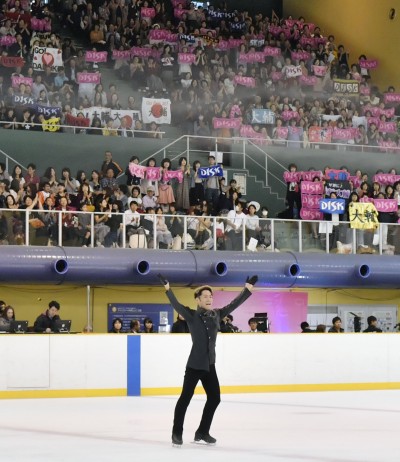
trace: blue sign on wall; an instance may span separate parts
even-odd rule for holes
[[[159,325],[172,325],[174,321],[173,316],[173,309],[171,305],[167,304],[140,304],[118,303],[108,303],[108,320],[107,324],[109,332],[112,328],[112,323],[115,318],[121,318],[123,323],[122,332],[128,332],[130,327],[130,322],[133,320],[138,320],[141,324],[141,332],[144,328],[143,320],[147,317],[152,318],[154,332],[159,332]]]

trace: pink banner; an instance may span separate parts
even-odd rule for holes
[[[302,75],[302,70],[300,66],[295,66],[291,65],[284,68],[284,71],[286,78],[294,78],[298,77]]]
[[[12,67],[23,66],[25,62],[23,58],[15,56],[0,56],[0,62],[2,66],[7,67]]]
[[[354,138],[354,130],[350,129],[342,129],[335,127],[334,126],[332,134],[332,138],[336,140],[341,140],[346,141]]]
[[[213,128],[216,129],[226,128],[231,129],[239,129],[241,125],[241,119],[237,118],[213,118]]]
[[[283,174],[283,178],[285,182],[290,183],[295,182],[297,183],[301,181],[302,177],[302,172],[293,172],[285,171]]]
[[[310,210],[319,210],[319,203],[322,198],[323,200],[323,195],[313,195],[303,194],[301,195],[302,207],[303,207]]]
[[[144,58],[149,57],[151,56],[155,58],[159,57],[161,52],[157,50],[153,50],[152,48],[136,47],[132,47],[130,51],[131,51],[131,56],[135,56]]]
[[[294,111],[290,111],[286,110],[281,112],[281,117],[284,121],[288,121],[292,119],[299,119],[299,115],[298,112]]]
[[[183,172],[182,170],[178,170],[174,171],[166,170],[168,171],[164,171],[163,176],[163,180],[167,182],[167,181],[171,181],[173,179],[177,179],[179,183],[182,183],[183,181]]]
[[[260,63],[264,63],[265,61],[265,57],[264,53],[260,52],[251,52],[249,53],[240,53],[239,55],[238,62],[241,63],[256,63],[256,62]]]
[[[378,212],[383,212],[390,213],[397,212],[398,208],[398,206],[397,199],[374,199],[374,203],[375,207]]]
[[[196,58],[195,54],[191,53],[178,53],[178,63],[181,64],[185,63],[186,64],[191,64],[195,62]]]
[[[251,125],[242,125],[240,128],[240,136],[244,138],[248,138],[250,139],[257,140],[260,142],[265,141],[266,141],[266,139],[264,135],[260,133],[255,131]],[[260,144],[256,142],[255,140],[255,143]]]
[[[381,148],[380,151],[383,152],[399,152],[400,148],[397,145],[395,141],[391,140],[385,141],[379,140],[378,143]]]
[[[146,170],[146,179],[153,181],[157,181],[161,180],[161,169],[158,167],[147,167]]]
[[[88,83],[93,84],[97,84],[101,83],[101,75],[100,73],[96,73],[78,72],[77,75],[77,83],[80,84],[84,84]]]
[[[382,120],[379,124],[378,129],[380,132],[389,133],[397,133],[397,126],[396,122],[384,122]]]
[[[359,199],[359,202],[364,203],[373,203],[375,202],[374,199],[366,196],[364,196]]]
[[[144,179],[146,171],[146,167],[130,162],[129,165],[129,170],[132,176],[136,176],[136,177]]]
[[[305,46],[309,45],[313,48],[317,48],[318,47],[318,43],[316,38],[302,36],[299,41],[302,47],[307,47]]]
[[[384,102],[385,104],[394,102],[396,103],[400,103],[400,93],[385,93],[384,96]]]
[[[169,33],[170,32],[164,29],[151,29],[148,34],[150,42],[151,41],[164,41]]]
[[[271,78],[274,82],[282,80],[283,76],[282,72],[274,71],[272,71],[270,76]]]
[[[314,182],[314,178],[316,177],[321,179],[323,178],[323,174],[322,171],[315,171],[311,170],[309,171],[303,171],[302,174],[302,179],[307,182]]]
[[[301,193],[307,195],[323,195],[324,193],[324,183],[321,181],[302,181],[301,184]],[[303,172],[303,177],[304,175],[307,172]]]
[[[377,182],[382,185],[393,185],[395,182],[400,181],[400,175],[388,174],[377,174],[373,176],[373,182]]]
[[[88,62],[94,62],[96,63],[101,62],[107,62],[107,51],[98,52],[96,51],[86,51],[85,57],[85,61]]]
[[[236,104],[237,105],[233,105],[230,111],[229,119],[230,118],[235,118],[237,116],[242,116],[242,112],[239,106]]]
[[[321,221],[322,219],[323,221],[323,214],[320,212],[316,210],[312,210],[302,207],[300,211],[300,217],[304,220],[312,221],[317,220]]]
[[[22,77],[14,76],[11,78],[12,86],[13,88],[17,88],[22,83],[29,86],[32,86],[33,82],[33,79],[28,77]]]
[[[315,76],[306,76],[302,75],[299,79],[300,84],[306,86],[314,86],[318,81],[317,77]]]
[[[296,60],[300,61],[301,60],[305,60],[305,61],[309,60],[311,56],[310,53],[309,53],[305,51],[293,51],[291,54],[292,60]]]
[[[275,132],[278,138],[281,139],[287,139],[288,135],[288,127],[276,127],[276,131]]]
[[[319,76],[322,77],[326,75],[326,66],[319,66],[313,65],[312,68],[315,76]]]
[[[220,40],[218,44],[217,44],[215,48],[218,50],[222,51],[226,51],[229,50],[229,42],[226,40]]]
[[[30,26],[33,31],[50,32],[51,32],[51,19],[49,18],[39,19],[35,17],[32,17],[30,22]]]
[[[381,109],[381,115],[384,115],[389,119],[393,117],[394,117],[395,113],[395,109],[393,108],[390,108],[386,109]]]
[[[277,47],[273,47],[267,46],[264,49],[264,55],[267,56],[277,57],[281,56],[281,49]]]
[[[293,333],[300,332],[299,326],[307,317],[308,294],[306,292],[270,291],[254,291],[252,297],[240,306],[240,308],[233,313],[234,320],[233,324],[238,327],[242,332],[249,332],[248,320],[252,317],[254,317],[255,307],[265,307],[265,312],[268,312],[268,318],[271,324],[271,331],[274,333]],[[232,299],[239,295],[239,291],[235,292],[220,291],[214,290],[213,295],[215,306],[224,306],[230,303]]]
[[[131,50],[116,50],[114,49],[112,53],[112,59],[130,59],[131,57]]]
[[[154,18],[156,14],[156,12],[154,8],[142,7],[141,10],[141,17],[144,18]]]
[[[361,178],[354,176],[349,176],[348,180],[352,183],[354,188],[359,188],[362,182]]]
[[[254,78],[250,77],[236,75],[234,79],[234,82],[240,85],[253,88],[256,86],[256,82]]]
[[[367,117],[367,123],[369,127],[371,124],[375,124],[377,128],[379,125],[380,121],[379,117]]]
[[[246,42],[242,39],[230,39],[228,40],[229,48],[239,48],[241,44],[245,43]]]
[[[376,60],[360,60],[359,63],[360,67],[364,69],[374,69],[378,67],[378,61]]]
[[[371,92],[370,88],[366,86],[360,86],[360,94],[365,96],[369,96]]]
[[[0,46],[5,46],[7,47],[15,43],[16,43],[16,38],[13,36],[10,35],[0,36]]]
[[[183,15],[188,13],[188,10],[177,8],[175,8],[174,11],[174,17],[178,19],[181,19]]]

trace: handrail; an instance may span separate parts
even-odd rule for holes
[[[11,156],[6,153],[1,149],[0,150],[0,154],[4,155],[5,156],[6,164],[6,170],[9,171],[9,167],[8,164],[9,160],[10,160],[16,164],[16,165],[20,165],[22,169],[27,170],[27,168],[19,163],[18,161]]]
[[[258,251],[294,251],[298,252],[317,251],[328,254],[333,252],[351,254],[359,253],[394,254],[395,247],[386,244],[390,228],[400,226],[400,224],[386,224],[379,227],[375,234],[351,228],[349,222],[340,222],[336,225],[328,221],[310,221],[291,219],[259,218],[260,231],[256,235],[258,248],[251,248],[249,239],[251,236],[243,225],[235,240],[236,247],[228,249],[226,242],[230,237],[226,230],[226,216],[201,217],[194,215],[174,215],[164,214],[165,219],[181,219],[179,239],[174,239],[170,235],[168,249],[178,245],[179,249],[217,250]],[[107,229],[96,225],[95,220],[96,215],[120,215],[122,221],[118,235],[113,237],[113,247],[130,248],[129,238],[130,236],[129,227],[123,218],[129,214],[120,213],[49,210],[0,209],[0,222],[6,223],[8,231],[0,243],[4,245],[41,245],[36,242],[41,238],[42,245],[55,245],[103,247]],[[146,237],[146,247],[155,249],[159,248],[157,233],[157,214],[148,215],[140,214],[140,219],[149,218],[152,223],[138,231],[133,230],[133,234],[140,234]],[[209,231],[204,231],[203,241],[199,239],[197,229],[199,218],[210,219]],[[90,233],[90,242],[83,244],[83,236],[79,227],[84,223]],[[216,232],[221,228],[223,236]],[[86,215],[86,219],[80,217]]]
[[[53,126],[58,130],[44,130],[43,126],[51,127],[54,125],[44,123],[28,122],[23,122],[17,121],[13,122],[7,121],[0,121],[0,126],[8,124],[12,124],[12,128],[8,128],[7,130],[19,130],[14,126],[22,126],[26,124],[31,125],[35,127],[42,127],[42,132],[51,133],[57,133],[61,132],[60,129],[73,129],[76,135],[76,130],[83,132],[78,134],[87,134],[86,130],[103,131],[104,129],[108,129],[114,131],[119,131],[119,129],[114,127],[110,128],[105,127],[79,126],[59,124]],[[137,133],[149,135],[150,134],[154,134],[161,135],[161,139],[166,132],[160,131],[142,130],[138,130],[129,128],[127,130],[131,131],[133,134]]]

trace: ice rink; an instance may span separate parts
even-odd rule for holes
[[[387,462],[400,460],[400,446],[398,438],[400,425],[400,391],[364,391],[358,392],[329,392],[223,395],[210,433],[217,438],[217,445],[213,447],[191,444],[205,399],[203,395],[195,396],[187,412],[183,447],[178,449],[172,447],[170,442],[172,418],[176,397],[71,398],[67,399],[1,400],[0,421],[0,460],[5,462],[20,461],[35,461],[46,462],[63,461],[84,462],[93,461],[188,462],[241,462],[252,461],[275,462]]]

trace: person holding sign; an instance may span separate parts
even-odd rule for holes
[[[182,446],[183,442],[182,437],[184,420],[186,412],[194,393],[195,387],[200,379],[207,396],[207,400],[203,412],[202,418],[193,440],[198,443],[215,444],[216,440],[209,433],[215,411],[220,402],[220,387],[215,367],[216,357],[215,353],[216,339],[221,320],[245,302],[251,295],[254,285],[258,280],[258,276],[248,277],[243,290],[231,303],[220,309],[213,309],[213,289],[209,286],[201,286],[195,290],[194,295],[197,306],[195,310],[181,304],[176,298],[170,287],[168,280],[159,273],[159,278],[166,291],[167,296],[172,306],[187,322],[193,343],[187,364],[182,391],[175,408],[172,436],[172,444],[177,447]]]

